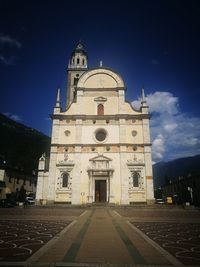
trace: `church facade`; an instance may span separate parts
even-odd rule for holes
[[[142,95],[141,106],[139,110],[134,109],[130,103],[125,100],[125,94],[126,88],[122,77],[112,69],[103,67],[101,63],[98,68],[88,69],[88,57],[83,45],[79,42],[71,55],[67,71],[67,101],[66,108],[62,111],[60,100],[60,89],[58,89],[56,103],[52,116],[52,130],[51,149],[49,165],[49,169],[45,168],[47,159],[44,154],[40,159],[39,164],[37,190],[36,197],[37,203],[50,204],[55,203],[84,204],[97,202],[104,202],[122,205],[137,203],[150,203],[154,202],[150,136],[148,107],[145,99],[144,90],[142,90]]]

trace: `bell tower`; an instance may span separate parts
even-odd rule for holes
[[[67,81],[67,103],[66,108],[68,108],[70,104],[74,101],[76,101],[76,88],[78,81],[80,77],[84,72],[88,70],[88,57],[83,45],[80,41],[79,41],[71,55],[68,66],[67,71],[68,76]]]

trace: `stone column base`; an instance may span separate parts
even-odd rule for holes
[[[150,199],[148,200],[147,198],[147,203],[146,201],[147,205],[151,205],[155,204],[155,200],[154,199]]]

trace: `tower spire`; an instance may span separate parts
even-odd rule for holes
[[[148,108],[148,107],[145,95],[144,87],[143,85],[142,90],[141,95],[142,93],[141,100],[141,107],[142,113],[147,114],[149,113]]]
[[[141,95],[142,93],[141,102],[141,103],[143,107],[148,105],[145,104],[147,104],[145,94],[144,87],[143,85],[141,92],[142,90]]]
[[[61,101],[60,100],[60,87],[58,87],[57,92],[56,105],[57,108],[60,108]]]

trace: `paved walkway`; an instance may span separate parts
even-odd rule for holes
[[[54,245],[47,249],[44,246],[43,255],[36,253],[33,257],[28,260],[29,264],[39,263],[41,264],[57,262],[57,266],[96,266],[92,264],[103,264],[97,266],[104,266],[105,264],[109,264],[108,266],[116,265],[123,266],[128,264],[133,265],[139,264],[144,265],[150,265],[154,264],[159,265],[171,265],[170,261],[147,242],[135,231],[131,228],[123,218],[118,215],[115,211],[104,208],[100,208],[96,209],[90,210],[84,212],[73,225],[70,230],[62,234]]]
[[[38,249],[33,255],[28,258],[19,260],[20,256],[11,262],[4,262],[0,260],[0,266],[41,266],[45,267],[49,266],[64,267],[62,266],[81,267],[103,267],[162,266],[183,266],[176,256],[179,251],[175,253],[169,253],[163,245],[165,238],[168,243],[170,234],[175,243],[178,240],[173,233],[174,225],[177,227],[183,227],[183,233],[186,226],[190,228],[191,223],[197,222],[188,234],[188,241],[196,233],[200,224],[200,215],[199,211],[188,210],[189,211],[174,207],[173,209],[163,208],[140,207],[130,208],[110,208],[106,207],[78,208],[73,208],[69,209],[65,208],[49,208],[41,209],[36,207],[22,210],[18,209],[0,210],[1,222],[8,220],[13,224],[18,220],[23,224],[29,225],[28,221],[33,222],[40,221],[46,224],[45,228],[49,229],[51,224],[58,223],[64,225],[58,234],[52,236],[51,240]],[[196,256],[196,261],[192,261],[197,267],[200,259],[200,254],[197,249],[196,252],[191,252],[191,243],[186,243],[188,251],[184,248],[190,258]],[[151,237],[155,234],[158,238],[162,235],[159,233],[163,233],[161,245],[159,246],[159,242],[155,243]],[[39,241],[41,238],[32,233],[33,237]],[[192,243],[198,243],[198,236]],[[163,230],[160,230],[163,226],[166,231],[166,236]],[[36,229],[41,236],[42,230]],[[13,243],[14,239],[11,239],[8,244]],[[5,248],[2,242],[0,249]],[[167,228],[171,229],[168,235]],[[27,245],[25,241],[22,246]]]

